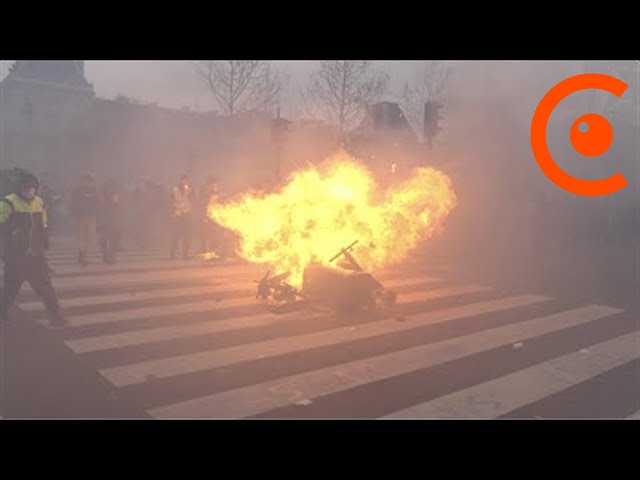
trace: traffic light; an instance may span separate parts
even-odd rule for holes
[[[443,107],[442,103],[434,101],[427,101],[424,106],[424,133],[425,137],[430,138],[434,137],[438,132],[442,128],[438,126],[439,120],[443,118],[439,113],[439,110]]]

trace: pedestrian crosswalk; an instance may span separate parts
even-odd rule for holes
[[[520,331],[519,324],[498,328],[494,336],[485,342],[479,343],[475,334],[435,344],[427,345],[324,369],[316,370],[289,377],[216,394],[153,409],[150,413],[155,417],[170,418],[203,418],[219,416],[225,418],[248,417],[302,401],[320,397],[358,386],[364,383],[370,383],[449,361],[509,342]],[[457,415],[465,416],[464,410]],[[638,335],[634,335],[637,344]],[[548,326],[556,326],[549,322]]]
[[[589,350],[574,352],[551,360],[457,392],[452,394],[399,411],[384,417],[389,419],[398,418],[494,418],[527,404],[544,398],[565,389],[569,386],[588,380],[611,369],[637,358],[640,338],[637,331],[592,346]],[[587,319],[595,315],[606,315],[609,311],[590,308],[582,311]]]
[[[446,266],[413,261],[374,273],[386,287],[398,292],[398,302],[391,310],[340,315],[321,305],[305,305],[277,313],[255,300],[256,282],[267,268],[233,259],[213,262],[169,260],[165,251],[124,252],[116,265],[77,266],[73,248],[61,246],[48,255],[55,274],[53,281],[70,326],[55,333],[77,359],[99,374],[122,398],[137,402],[152,418],[380,418],[384,419],[431,418],[498,418],[537,402],[552,402],[557,394],[594,379],[614,375],[617,368],[640,359],[640,335],[636,318],[616,305],[580,304],[542,292],[509,291],[482,283],[459,282],[448,276]],[[19,307],[33,322],[46,324],[43,305],[28,291],[19,295]],[[638,419],[638,400],[630,397],[626,410],[607,412],[608,417]]]

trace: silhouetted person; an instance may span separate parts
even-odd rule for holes
[[[178,247],[178,243],[182,240],[182,250],[184,259],[188,259],[191,242],[193,214],[194,192],[187,175],[183,175],[179,183],[173,187],[172,191],[173,197],[172,220],[172,234],[170,254],[171,259],[175,258],[175,253]]]
[[[84,266],[88,265],[88,253],[95,243],[95,239],[97,224],[97,219],[100,201],[97,186],[94,176],[90,174],[86,174],[83,178],[82,183],[72,192],[71,207],[71,212],[73,220],[78,251],[78,262]]]
[[[106,182],[102,192],[102,198],[100,214],[98,218],[98,230],[100,237],[100,245],[102,253],[103,262],[110,264],[115,264],[117,260],[117,252],[119,249],[122,231],[123,215],[123,208],[121,202],[121,194],[119,186],[112,180]]]
[[[45,257],[45,252],[49,247],[47,214],[44,202],[37,194],[39,182],[33,175],[25,174],[20,178],[17,191],[4,197],[0,202],[0,220],[2,239],[1,254],[4,265],[4,283],[1,295],[1,316],[3,321],[9,320],[8,311],[26,280],[36,294],[42,299],[52,326],[63,326],[67,320],[61,315],[58,299],[50,279],[50,270]]]

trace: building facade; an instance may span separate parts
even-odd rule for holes
[[[185,172],[197,178],[215,174],[231,190],[241,188],[248,182],[263,182],[273,175],[273,155],[269,129],[269,118],[256,114],[228,118],[216,113],[164,108],[154,104],[141,104],[128,98],[105,99],[96,97],[93,87],[84,77],[84,61],[17,61],[0,84],[0,154],[3,168],[21,167],[36,172],[57,189],[66,189],[87,171],[102,177],[112,177],[123,183],[134,183],[145,180],[168,184]]]

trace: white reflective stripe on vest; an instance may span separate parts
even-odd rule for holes
[[[175,186],[173,189],[174,203],[174,211],[176,215],[186,214],[191,212],[192,208],[192,204],[189,191],[183,192],[179,187]]]

